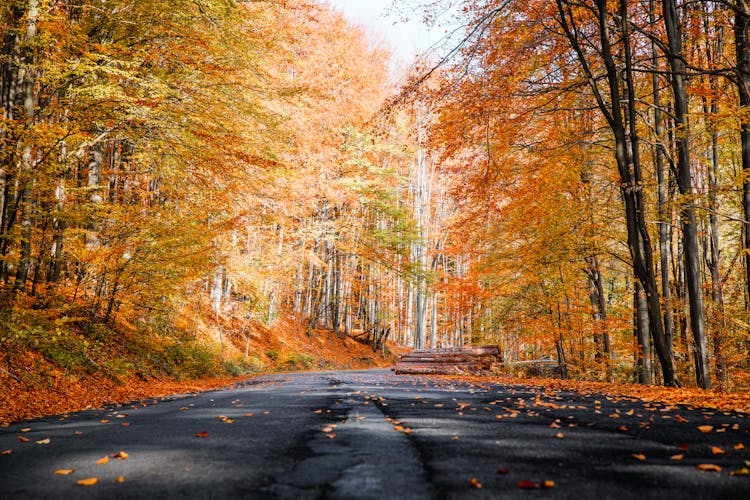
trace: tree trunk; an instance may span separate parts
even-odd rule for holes
[[[671,84],[673,92],[676,130],[677,162],[677,181],[682,200],[680,205],[686,282],[690,309],[690,324],[693,336],[696,380],[699,387],[707,389],[711,387],[705,331],[704,309],[696,211],[692,186],[692,171],[690,163],[689,136],[687,115],[689,111],[685,76],[686,70],[682,45],[681,31],[675,0],[662,0],[664,22],[669,48],[668,58],[671,70]]]

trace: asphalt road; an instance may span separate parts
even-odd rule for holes
[[[287,498],[291,499],[408,498],[515,498],[628,499],[715,498],[750,499],[750,476],[729,474],[748,466],[750,455],[750,418],[745,414],[651,404],[634,399],[586,395],[522,386],[477,384],[395,375],[382,371],[285,374],[255,378],[229,389],[132,403],[13,424],[0,432],[0,499],[121,498]],[[702,463],[721,467],[721,471],[699,470]],[[95,485],[78,485],[77,480],[97,478]],[[540,487],[526,490],[519,485]]]

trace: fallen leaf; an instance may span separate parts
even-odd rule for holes
[[[326,437],[330,439],[334,439],[336,436],[336,434],[334,433],[330,433],[326,434]]]
[[[8,449],[0,451],[0,455],[8,455],[12,454],[12,449]]]
[[[334,427],[329,425],[323,428],[322,427],[322,432],[327,433],[329,433],[333,431]]]
[[[50,438],[46,438],[41,440],[36,441],[36,444],[43,445],[51,444],[50,443]]]
[[[474,488],[481,489],[483,486],[483,484],[476,479],[478,478],[472,477],[469,482]]]
[[[630,456],[638,460],[646,460],[646,456],[643,454],[633,454]]]
[[[96,464],[103,465],[103,464],[107,464],[109,460],[109,457],[106,456],[96,461]]]
[[[400,425],[396,425],[395,427],[394,425],[394,430],[399,431],[405,430],[404,429],[404,427]]]
[[[699,470],[706,471],[712,471],[719,472],[723,469],[719,466],[714,464],[700,464],[696,466]]]
[[[314,413],[318,414],[322,414],[323,410],[321,409],[317,409],[319,410],[315,410]]]
[[[677,454],[670,457],[671,460],[682,460],[684,457],[684,455],[682,454]]]
[[[528,480],[520,480],[518,484],[518,488],[525,489],[535,489],[539,487],[540,486],[536,483]]]
[[[542,483],[542,488],[549,489],[554,488],[556,484],[555,483],[554,481],[550,480],[544,480]]]
[[[503,475],[507,474],[510,472],[508,468],[504,467],[503,468],[499,468],[496,470],[496,474]]]
[[[122,451],[119,452],[114,454],[112,454],[112,457],[117,459],[122,460],[129,458],[129,456],[126,452]]]
[[[67,475],[71,474],[75,472],[75,469],[59,469],[55,471],[54,474],[59,475]]]
[[[29,439],[24,436],[20,435],[18,437],[19,441],[24,442],[24,443],[29,442]]]
[[[246,412],[245,417],[252,417],[253,415],[253,413],[247,413]]]
[[[711,450],[712,454],[716,455],[720,454],[724,454],[725,452],[722,448],[715,446],[711,446]]]
[[[564,434],[562,432],[558,432],[555,436],[556,438],[560,439],[564,438]]]
[[[189,408],[185,406],[184,406],[180,408],[179,407],[179,411],[185,411],[189,410]]]
[[[122,422],[120,425],[124,427],[128,427],[132,424],[129,422]]]
[[[117,477],[116,480],[117,483],[123,483],[124,481],[124,476],[121,475]]]
[[[700,425],[702,426],[697,426],[697,429],[702,433],[711,433],[713,430],[713,426],[709,425]]]
[[[552,428],[561,428],[561,426],[555,422],[554,422],[549,426]]]
[[[94,477],[83,479],[82,479],[75,482],[79,485],[86,486],[90,486],[94,485],[98,483],[98,478]]]
[[[677,414],[674,418],[677,422],[681,423],[685,423],[689,421],[681,416],[682,415]]]
[[[25,427],[27,428],[22,428],[20,431],[20,432],[25,433],[30,432],[32,429],[29,427]]]
[[[734,446],[734,450],[738,450],[737,451],[745,449],[745,447],[743,443],[739,443],[735,445]]]
[[[208,432],[205,431],[201,431],[195,435],[195,437],[200,438],[204,438],[208,436]]]
[[[683,451],[687,451],[689,448],[689,444],[683,443],[679,445],[678,444],[678,448]]]
[[[729,475],[732,476],[746,476],[750,475],[750,469],[749,469],[745,467],[740,469],[730,471]]]
[[[99,421],[102,423],[108,423],[111,421],[107,419],[103,419]]]

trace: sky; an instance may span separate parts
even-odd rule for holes
[[[441,28],[435,28],[431,29],[421,22],[421,17],[417,11],[412,15],[408,21],[404,21],[405,14],[394,9],[393,3],[404,5],[404,1],[392,0],[327,0],[331,5],[341,10],[349,20],[355,24],[362,25],[377,40],[383,39],[389,43],[394,54],[394,64],[395,68],[408,66],[413,60],[415,55],[424,53],[434,44],[441,39],[445,30]]]

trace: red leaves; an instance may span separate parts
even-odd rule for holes
[[[205,438],[208,436],[208,432],[204,431],[202,431],[195,434],[195,437],[200,438]]]

